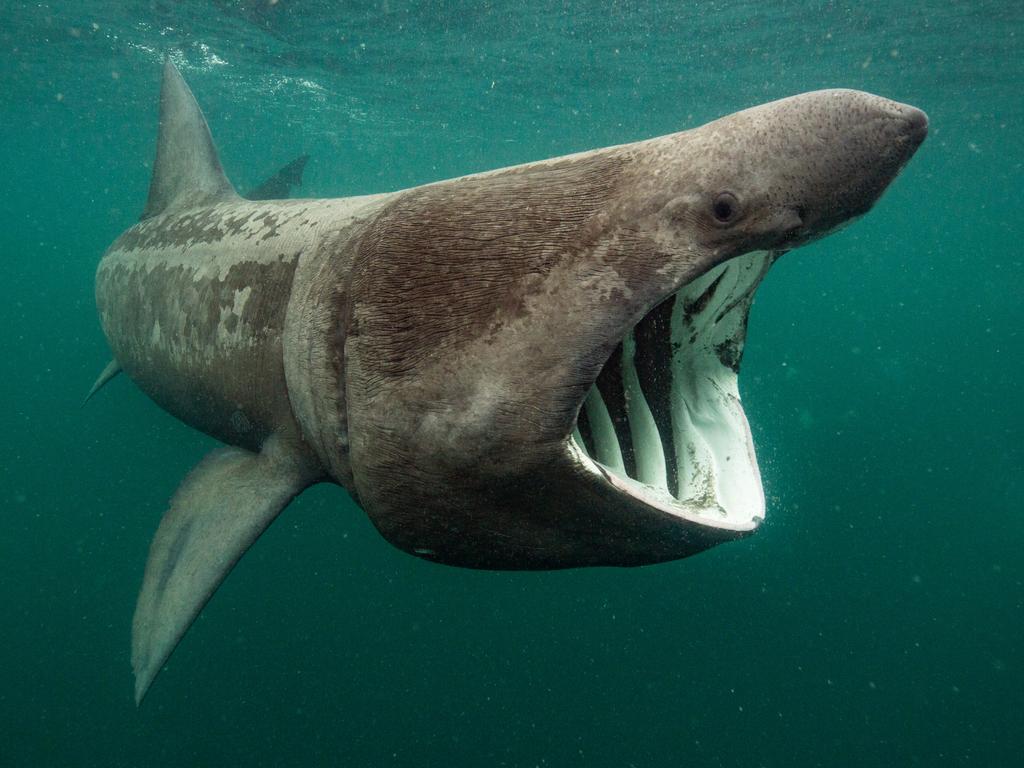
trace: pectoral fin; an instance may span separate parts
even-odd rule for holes
[[[267,440],[259,454],[235,448],[220,449],[208,455],[183,481],[163,518],[152,543],[133,621],[132,640],[132,663],[136,678],[135,701],[140,703],[154,679],[196,617],[235,564],[289,502],[320,475],[306,463],[296,458],[276,436]]]
[[[120,364],[116,359],[112,359],[103,370],[98,377],[82,403],[83,406],[104,386],[122,371]]]

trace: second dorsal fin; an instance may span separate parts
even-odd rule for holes
[[[164,62],[160,102],[160,122],[156,156],[147,203],[141,218],[145,219],[175,209],[182,209],[239,199],[237,192],[225,175],[212,140],[208,125],[191,91],[169,58]]]

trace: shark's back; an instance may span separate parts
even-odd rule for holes
[[[225,176],[201,110],[177,70],[168,61],[164,70],[157,151],[148,198],[141,220],[118,238],[105,254],[97,270],[96,295],[102,323],[116,360],[107,370],[123,369],[152,399],[177,418],[225,442],[255,451],[272,432],[298,433],[289,403],[282,348],[289,298],[299,263],[315,251],[324,232],[334,232],[352,222],[354,212],[373,207],[374,197],[359,198],[252,201],[240,197]]]
[[[239,200],[147,218],[123,234],[106,253],[97,273],[97,300],[102,322],[117,362],[154,401],[181,420],[227,443],[254,448],[291,417],[286,394],[282,354],[282,336],[291,285],[300,256],[315,245],[318,228],[330,215],[330,203],[317,201],[258,203]]]

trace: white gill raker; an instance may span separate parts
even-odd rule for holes
[[[636,468],[636,479],[645,484],[667,491],[667,478],[666,461],[660,435],[649,405],[642,391],[635,363],[636,343],[632,329],[623,341],[621,367],[626,410],[630,429]]]
[[[745,320],[753,291],[763,276],[770,258],[767,253],[752,253],[731,261],[688,286],[674,310],[671,325],[673,347],[672,372],[672,422],[678,469],[679,498],[709,512],[741,515],[763,505],[755,459],[749,450],[749,428],[739,400],[737,373],[722,359],[721,346],[734,345],[737,357],[742,346]],[[714,280],[720,278],[713,294],[703,301],[698,301]]]
[[[672,409],[673,439],[675,443],[677,466],[677,501],[703,512],[711,511],[717,501],[716,486],[714,474],[714,457],[704,438],[694,424],[686,400],[673,398]]]
[[[739,324],[745,322],[756,289],[778,256],[770,252],[753,252],[734,261],[735,282],[725,295],[733,298],[716,312],[716,318],[732,314]],[[738,306],[743,310],[739,313],[734,313]]]
[[[707,396],[716,400],[720,416],[712,427],[703,433],[714,456],[719,505],[732,515],[748,515],[763,511],[763,492],[761,488],[760,475],[746,417],[741,404],[736,372],[719,359],[722,364],[711,378],[711,387],[704,391]],[[755,252],[736,260],[736,285],[716,310],[717,323],[709,339],[708,351],[719,357],[719,344],[729,343],[734,351],[730,354],[737,364],[745,341],[746,322],[755,291],[774,260],[774,255],[767,252]]]
[[[581,452],[589,458],[589,454],[581,434],[579,430],[578,425],[574,425],[572,433],[572,439],[579,448]]]
[[[677,466],[678,500],[684,503],[690,502],[698,508],[708,507],[715,503],[714,456],[703,435],[698,422],[707,421],[690,410],[700,407],[700,393],[707,375],[705,358],[709,319],[713,314],[713,306],[704,306],[701,311],[695,311],[695,304],[716,280],[724,279],[722,273],[726,268],[725,264],[708,272],[685,287],[678,296],[674,305],[670,325],[672,355],[671,366],[672,388],[671,407],[672,436]]]
[[[620,447],[610,415],[596,384],[590,390],[584,404],[589,422],[594,451],[593,459],[621,475],[626,476],[624,464]]]

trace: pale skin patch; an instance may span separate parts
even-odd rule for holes
[[[231,307],[221,307],[220,318],[216,331],[218,345],[226,349],[235,349],[255,346],[257,336],[253,329],[243,320],[245,307],[253,291],[252,286],[247,286],[234,292]]]
[[[399,193],[390,193],[350,198],[261,202],[244,201],[223,203],[192,211],[179,211],[143,220],[123,234],[104,255],[100,270],[125,266],[150,272],[157,267],[172,268],[185,266],[192,269],[194,282],[213,279],[223,281],[232,267],[241,261],[257,264],[270,264],[284,254],[302,250],[317,240],[324,229],[343,228],[374,211],[387,199]],[[224,258],[231,252],[235,258]]]
[[[242,312],[244,309],[245,305],[252,293],[252,286],[247,286],[242,289],[236,291],[234,295],[232,310],[232,313],[237,316],[241,316]]]

